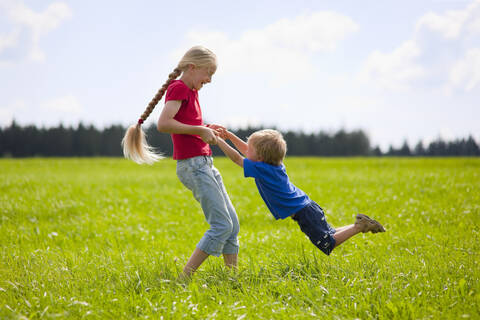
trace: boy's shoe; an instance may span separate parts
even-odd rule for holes
[[[362,233],[371,232],[373,233],[384,232],[386,231],[384,227],[377,221],[363,214],[357,214],[355,224],[360,230]]]

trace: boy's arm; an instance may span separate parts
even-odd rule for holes
[[[219,138],[217,140],[217,144],[220,148],[225,154],[227,156],[235,163],[241,167],[243,168],[243,161],[244,157],[243,157],[234,149],[229,145],[223,140],[223,139]]]
[[[227,131],[226,136],[244,156],[246,156],[248,147],[247,143],[246,143],[241,139],[238,137],[233,133],[229,131]]]

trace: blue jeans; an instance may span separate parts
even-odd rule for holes
[[[196,247],[210,255],[219,256],[222,254],[238,254],[239,249],[239,245],[237,236],[239,231],[239,224],[237,215],[224,186],[219,172],[213,165],[213,159],[209,156],[199,156],[177,161],[177,175],[184,186],[191,190],[196,200],[200,203],[206,219],[210,226]]]

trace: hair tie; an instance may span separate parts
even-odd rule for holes
[[[140,125],[144,123],[144,121],[141,117],[138,121],[138,125],[139,123]]]

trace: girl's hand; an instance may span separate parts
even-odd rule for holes
[[[208,127],[203,127],[203,129],[200,135],[200,136],[204,142],[210,144],[215,145],[217,144],[217,140],[216,131]]]

